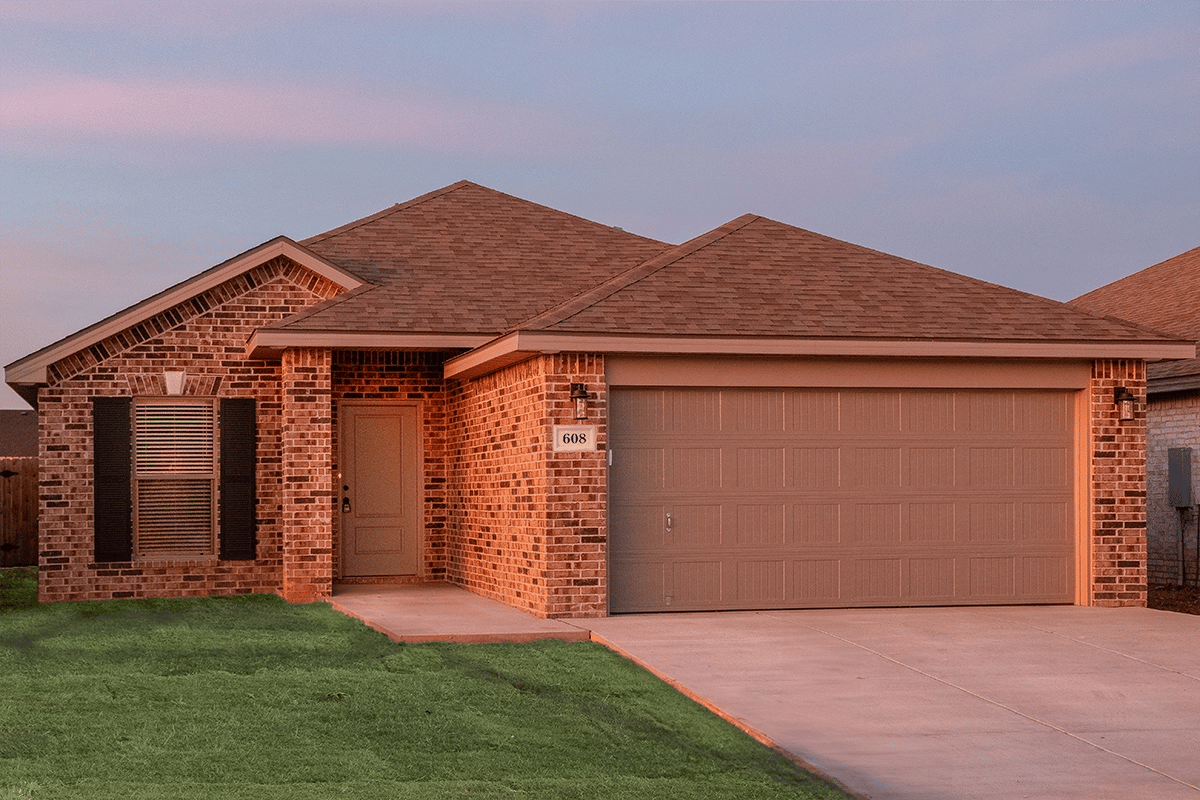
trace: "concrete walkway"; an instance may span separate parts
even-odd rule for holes
[[[406,631],[425,640],[483,641],[589,637],[627,655],[697,699],[862,796],[880,800],[1131,800],[1200,800],[1200,617],[1137,609],[1014,607],[791,611],[636,615],[567,622],[542,621],[451,586],[375,589],[373,623],[380,630]],[[347,608],[360,596],[361,588],[334,597],[335,606]],[[420,620],[403,621],[407,609],[422,608]],[[428,591],[428,602],[411,599]]]

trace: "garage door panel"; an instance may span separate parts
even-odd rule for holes
[[[841,561],[835,558],[813,559],[793,560],[792,565],[792,586],[789,599],[800,605],[836,605],[841,598]]]
[[[784,488],[795,491],[824,491],[838,487],[841,483],[841,449],[837,447],[792,447],[790,451],[790,469],[784,477]]]
[[[735,563],[736,579],[732,591],[740,605],[776,605],[786,600],[786,560],[781,559],[773,560],[740,560]]]
[[[1016,517],[1014,504],[1010,502],[979,502],[968,504],[969,518],[968,541],[972,543],[1005,542],[1013,542],[1017,539],[1015,521]]]
[[[892,558],[866,558],[851,559],[851,567],[844,590],[850,596],[856,598],[867,604],[898,604],[903,598],[901,576],[903,559],[897,557]]]
[[[906,600],[917,602],[951,602],[955,599],[956,585],[956,559],[951,556],[935,557],[909,558],[907,564],[909,575],[907,585]]]
[[[992,392],[988,393],[962,393],[960,396],[964,413],[965,430],[974,433],[1008,433],[1014,430],[1014,395],[1008,392]]]
[[[634,392],[611,392],[608,398],[610,418],[622,420],[632,430],[636,430],[643,434],[665,431],[666,409],[666,392],[661,389],[647,389]]]
[[[852,434],[879,434],[900,432],[901,398],[900,392],[868,391],[850,393],[841,393],[840,398],[842,410],[841,415],[841,431]]]
[[[902,505],[898,502],[882,502],[880,503],[856,503],[851,506],[848,517],[849,523],[843,530],[842,541],[848,545],[866,548],[881,546],[891,547],[899,543],[901,539]]]
[[[1054,602],[1074,600],[1074,445],[1072,393],[977,390],[617,390],[612,391],[610,499],[610,611]],[[671,415],[697,413],[699,424],[682,424]],[[627,408],[634,419],[615,416]]]
[[[907,459],[902,484],[912,489],[923,491],[953,488],[956,484],[956,449],[952,447],[912,447],[907,449]]]
[[[1014,394],[1014,433],[1038,433],[1047,434],[1060,433],[1068,429],[1068,422],[1071,416],[1070,398],[1060,393],[1038,392]]]
[[[612,551],[620,553],[634,553],[647,550],[659,550],[668,546],[666,519],[667,508],[664,504],[651,502],[640,504],[616,504],[610,506],[609,544]]]
[[[1012,556],[971,557],[968,562],[969,566],[967,594],[969,598],[985,601],[992,600],[1000,601],[1004,598],[1013,597],[1016,592],[1016,557]]]
[[[1024,502],[1021,508],[1021,526],[1018,534],[1022,542],[1029,544],[1041,543],[1062,545],[1069,544],[1069,527],[1070,509],[1067,503],[1059,501],[1049,502]]]
[[[665,452],[662,447],[636,447],[623,449],[621,454],[622,462],[621,469],[614,471],[611,478],[614,482],[611,488],[613,493],[620,498],[644,492],[663,489],[666,485]]]
[[[759,390],[725,390],[725,404],[728,410],[725,416],[725,428],[738,433],[782,433],[785,429],[785,395],[784,391]]]
[[[610,566],[609,585],[613,596],[622,598],[622,603],[630,610],[662,610],[668,595],[665,564],[660,562],[631,561],[627,562],[613,561]]]
[[[1024,487],[1037,488],[1065,488],[1069,485],[1070,457],[1068,447],[1041,448],[1031,447],[1022,448],[1020,454],[1020,485]]]
[[[866,491],[898,488],[901,484],[901,449],[897,447],[854,447],[846,464],[845,484],[853,489]]]
[[[798,433],[814,435],[835,434],[840,431],[840,393],[832,390],[792,390],[785,393],[785,422],[788,431]]]
[[[907,503],[907,523],[902,533],[903,541],[907,543],[931,545],[941,544],[954,545],[958,537],[956,521],[958,517],[956,510],[956,502],[944,501],[911,502]]]
[[[675,390],[667,395],[665,429],[677,433],[688,434],[718,432],[722,430],[721,392],[717,390],[697,389]]]
[[[918,434],[922,437],[953,435],[956,429],[956,397],[954,393],[933,391],[910,391],[903,396],[902,411],[902,428],[905,433]]]
[[[706,447],[684,448],[680,447],[669,450],[669,467],[666,478],[666,486],[673,490],[685,492],[691,491],[719,489],[722,484],[722,449],[718,447]]]
[[[732,484],[733,488],[752,492],[762,490],[781,490],[785,484],[785,447],[741,447],[734,449],[735,461]]]
[[[974,447],[969,449],[968,456],[969,470],[967,484],[972,489],[1008,488],[1015,485],[1015,456],[1014,449],[1010,447]]]
[[[718,503],[702,504],[671,505],[668,509],[670,516],[667,531],[668,547],[692,549],[723,545],[724,517],[724,506]]]
[[[734,539],[737,545],[742,546],[781,548],[786,545],[785,505],[781,503],[736,504],[736,530]]]
[[[1073,592],[1074,586],[1071,560],[1061,556],[1026,556],[1021,559],[1022,594],[1032,598],[1044,598],[1046,602],[1054,602],[1054,599]]]
[[[707,608],[719,603],[723,600],[722,583],[722,562],[718,560],[694,560],[690,561],[677,561],[671,564],[669,592],[667,604],[682,609]]]
[[[789,544],[803,546],[838,544],[841,539],[841,503],[805,503],[790,505]]]

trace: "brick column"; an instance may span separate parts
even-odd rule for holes
[[[333,506],[331,374],[331,351],[327,349],[296,348],[285,350],[282,359],[282,465],[283,487],[282,534],[282,596],[291,603],[317,602],[332,593]]]
[[[1099,606],[1145,606],[1147,600],[1146,484],[1146,391],[1145,362],[1140,360],[1105,360],[1094,362],[1090,387],[1091,471],[1091,584],[1093,604]],[[1134,420],[1120,421],[1113,390],[1123,386],[1136,396]]]

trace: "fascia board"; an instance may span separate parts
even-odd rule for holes
[[[365,284],[361,279],[331,263],[286,237],[277,237],[128,308],[5,367],[5,379],[8,384],[35,385],[47,382],[47,368],[51,364],[172,307],[189,298],[202,293],[246,271],[280,256],[284,256],[319,275],[349,290]]]
[[[493,340],[483,346],[448,361],[444,367],[444,377],[471,378],[541,353],[574,352],[639,354],[742,355],[778,355],[848,357],[1025,358],[1082,359],[1175,359],[1196,357],[1196,344],[1192,342],[1066,342],[915,340],[851,340],[628,336],[516,331]]]
[[[288,348],[306,347],[311,348],[346,349],[441,350],[454,349],[471,350],[489,342],[493,337],[488,334],[392,333],[374,333],[347,331],[294,331],[271,329],[261,329],[252,334],[245,351],[247,358],[267,360],[277,358]]]

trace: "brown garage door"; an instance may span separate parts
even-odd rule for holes
[[[610,393],[610,610],[614,612],[861,606],[1028,603],[1070,603],[1074,597],[1072,394],[1058,391],[806,389],[614,388]]]

